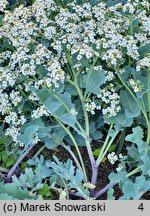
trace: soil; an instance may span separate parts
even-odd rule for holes
[[[109,182],[109,181],[108,177],[111,172],[116,172],[116,167],[118,166],[112,165],[106,160],[99,168],[98,176],[97,180],[96,191],[98,191],[104,188]],[[52,150],[44,149],[42,153],[46,159],[52,159],[52,155],[56,155],[59,159],[60,161],[65,162],[65,161],[67,158],[71,158],[72,159],[70,155],[63,147],[59,146],[59,148],[57,148],[54,150]],[[90,180],[91,174],[91,165],[88,157],[87,152],[85,147],[80,147],[81,155],[83,155],[83,160],[86,167],[87,173]],[[114,188],[114,194],[115,200],[118,200],[121,195],[122,197],[122,192],[118,185],[115,185]],[[38,150],[40,146],[40,144],[30,152],[26,159],[32,158],[34,155]],[[94,150],[96,148],[100,147],[100,142],[98,141],[92,144],[92,150]],[[58,200],[58,194],[54,191],[52,191],[52,195],[51,199],[54,200]],[[150,192],[148,192],[143,195],[142,199],[150,200]],[[98,199],[99,200],[107,200],[107,193],[103,193]],[[81,198],[70,195],[70,200],[83,199]],[[74,147],[71,147],[71,148],[75,155],[76,153],[76,151]],[[126,148],[123,149],[123,154],[125,154]]]
[[[109,174],[115,170],[115,167],[111,165],[107,160],[106,162],[101,165],[99,169],[97,181],[97,191],[103,188],[109,183],[108,176]],[[80,147],[81,155],[83,155],[83,160],[86,167],[87,174],[89,174],[89,180],[91,176],[91,166],[90,161],[88,157],[87,152],[85,147]],[[63,150],[65,149],[61,147],[59,148],[59,152],[56,152],[55,155],[62,161],[64,161],[64,158],[70,158],[70,156],[67,151]],[[115,186],[115,196],[117,200],[121,195],[121,191],[118,186]],[[107,199],[107,195],[106,193],[99,197],[100,200],[105,200]],[[80,199],[73,196],[69,197],[72,199]],[[96,145],[97,147],[97,143],[95,143]],[[74,150],[74,148],[71,149]],[[93,146],[95,146],[94,144]]]

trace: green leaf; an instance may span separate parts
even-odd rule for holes
[[[5,165],[10,161],[10,159],[7,155],[6,151],[3,151],[2,156],[2,160]]]
[[[99,129],[96,122],[94,121],[95,122],[91,121],[90,124],[90,138],[91,136],[92,140],[96,140],[101,139],[103,135],[101,131],[99,130],[97,129]]]
[[[86,146],[85,140],[82,136],[77,133],[74,133],[73,136],[76,141],[79,147],[80,146]],[[74,145],[73,142],[69,136],[67,136],[64,138],[65,140],[68,144],[73,146]]]
[[[26,145],[29,145],[33,142],[34,136],[38,130],[39,126],[37,125],[34,125],[30,126],[25,129],[24,134],[20,135],[18,139],[20,139],[18,140]]]
[[[142,56],[143,56],[149,53],[150,53],[150,44],[146,43],[148,44],[144,44],[146,45],[140,47],[138,51],[141,57]]]
[[[130,156],[131,157],[136,161],[139,161],[140,159],[139,153],[138,149],[134,146],[130,146],[132,147],[127,147],[128,153]]]
[[[149,102],[148,97],[150,97],[150,91],[146,93],[141,97],[143,98],[139,98],[139,103],[140,101],[141,105],[146,112],[150,112],[150,106]]]
[[[114,6],[119,3],[125,4],[126,2],[127,4],[127,0],[107,0],[106,3],[108,7],[113,6]]]
[[[98,0],[90,0],[90,4],[93,6],[97,4],[98,2]]]
[[[114,189],[112,188],[110,188],[107,193],[107,200],[115,200],[114,193]]]
[[[13,195],[9,195],[6,193],[0,193],[0,200],[17,200]]]
[[[123,111],[121,112],[119,112],[116,116],[109,118],[105,118],[104,121],[105,123],[110,124],[115,124],[116,126],[116,128],[129,127],[132,125],[133,121],[133,120],[132,118],[128,118]]]
[[[98,157],[100,153],[102,146],[101,148],[97,148],[93,151],[93,155],[97,157]],[[115,150],[116,146],[117,145],[111,145],[109,149],[108,148],[108,152],[111,152]]]
[[[48,185],[47,184],[43,184],[45,185],[39,190],[39,192],[42,197],[48,199],[46,198],[51,198],[52,195]]]
[[[39,199],[37,200],[42,200],[42,198],[43,197],[39,196],[29,193],[29,191],[23,189],[18,187],[13,183],[5,184],[2,182],[0,182],[0,200],[5,200],[3,199],[10,200],[23,200],[28,199],[35,200]]]
[[[35,172],[32,172],[34,171],[30,168],[26,168],[25,171],[25,173],[20,175],[18,179],[15,175],[13,175],[12,180],[13,183],[18,187],[25,189],[32,189],[32,191],[35,191],[41,189],[43,186],[42,180],[45,176],[45,178],[49,175],[48,168],[47,168],[45,173],[45,169],[44,165],[42,168],[40,165],[38,165],[35,170]],[[46,172],[46,176],[45,174]]]
[[[42,141],[44,141],[47,148],[50,149],[54,149],[59,145],[61,144],[63,140],[67,133],[66,132],[63,128],[59,127],[60,128],[55,128],[55,129],[51,135],[47,137]]]
[[[131,73],[133,68],[129,66],[125,66],[124,69],[125,71],[124,72],[120,74],[120,78],[121,77],[123,81],[127,81],[127,80],[129,77]]]
[[[68,83],[66,83],[65,86],[65,92],[67,92],[71,95],[73,96],[77,96],[78,94],[74,86]]]
[[[131,95],[127,90],[122,90],[120,93],[120,101],[123,106],[125,110],[125,115],[129,118],[131,118],[139,116],[140,112],[140,108],[136,101],[134,99]]]
[[[0,138],[0,144],[3,144],[8,146],[9,145],[12,143],[12,137],[5,137],[7,136]]]
[[[122,188],[122,191],[124,194],[125,199],[130,200],[132,198],[137,197],[138,193],[138,189],[137,185],[131,182],[125,182]]]
[[[135,33],[137,30],[138,30],[140,22],[138,18],[137,17],[134,21],[133,19],[133,27]]]
[[[100,88],[100,87],[105,81],[105,75],[103,71],[91,71],[91,70],[87,72],[88,74],[86,82],[86,88],[87,92],[97,94],[99,94]]]
[[[6,164],[6,168],[8,168],[15,164],[16,160],[9,160]]]
[[[145,155],[141,156],[141,161],[142,159],[143,165],[141,167],[142,170],[144,175],[148,175],[148,174],[150,170],[150,155],[148,154],[143,154]]]
[[[76,116],[72,115],[71,110],[74,106],[74,105],[71,101],[71,96],[68,92],[62,93],[51,93],[48,89],[44,89],[40,90],[34,89],[34,91],[43,104],[47,107],[50,113],[54,118],[58,118],[61,122],[70,126],[76,130],[80,135],[81,133],[77,128],[75,125],[77,122]]]
[[[40,65],[37,67],[37,71],[41,76],[42,77],[46,76],[48,72],[43,65]]]
[[[5,123],[4,125],[4,123],[0,125],[0,138],[1,138],[5,135],[4,130]]]
[[[83,179],[83,172],[82,174],[81,170],[75,168],[73,164],[73,161],[69,159],[64,163],[60,162],[58,158],[55,156],[53,156],[54,161],[50,162],[50,165],[49,165],[53,170],[55,174],[53,175],[59,177],[61,181],[60,182],[60,187],[62,184],[62,179],[64,180],[66,185],[68,188],[69,189],[75,189],[77,190],[77,194],[87,199],[87,198],[89,194],[89,190],[88,192],[87,188],[84,188],[81,183],[82,183]],[[54,182],[54,178],[53,176],[53,180]],[[52,181],[53,187],[54,185]],[[56,177],[55,178],[56,180]]]
[[[45,145],[47,148],[51,150],[56,148],[59,144],[52,138],[47,138],[45,141]]]
[[[125,177],[126,179],[126,173],[124,172],[121,172],[117,173],[111,173],[109,176],[110,183],[112,183],[113,185],[113,183],[124,179]]]
[[[3,23],[3,17],[4,16],[0,15],[0,25],[4,24]]]
[[[138,176],[137,178],[136,176],[136,181],[135,182],[139,189],[139,196],[141,193],[141,195],[146,192],[150,189],[150,181],[149,180],[145,180],[147,179],[143,176]]]
[[[132,142],[136,144],[137,144],[142,141],[143,137],[143,129],[139,126],[137,127],[132,129],[133,133],[126,136],[125,140],[128,141]]]
[[[48,136],[51,131],[51,126],[46,126],[48,127],[40,127],[39,130],[38,134],[39,138],[44,138]]]

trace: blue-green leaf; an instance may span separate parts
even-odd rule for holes
[[[120,101],[123,106],[125,110],[125,113],[127,117],[131,118],[139,116],[140,112],[140,108],[136,101],[134,99],[128,91],[124,90],[120,92]]]
[[[105,75],[103,71],[90,71],[86,73],[88,73],[88,74],[86,82],[86,88],[87,92],[97,94],[99,94],[100,88],[100,87],[105,81]]]
[[[125,182],[122,188],[122,190],[124,194],[124,198],[128,200],[130,200],[132,198],[137,197],[138,193],[138,189],[137,185],[131,182]]]
[[[144,56],[146,54],[150,53],[150,44],[146,43],[148,44],[144,44],[146,45],[140,47],[138,51],[139,51],[140,56]]]
[[[133,121],[133,120],[132,118],[128,118],[124,113],[123,111],[119,113],[115,116],[110,118],[106,118],[105,117],[104,122],[110,124],[115,124],[117,128],[126,127],[128,127],[132,125]]]

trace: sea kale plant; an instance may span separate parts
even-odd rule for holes
[[[100,199],[103,194],[107,193],[107,199],[115,199],[115,184],[121,191],[121,195],[117,199],[144,199],[143,195],[150,192],[150,42],[150,26],[149,9],[150,5],[148,0],[109,1],[97,0],[46,0],[14,1],[0,0],[0,164],[0,176],[1,180],[0,187],[0,199],[50,199],[52,190],[59,194],[59,199],[69,199],[73,196],[84,199]],[[113,168],[108,177],[108,184],[98,188],[98,182],[103,179],[104,166],[105,162]],[[61,160],[55,155],[50,158],[46,157],[43,152],[49,151],[53,154],[56,148],[62,153]],[[71,157],[65,157],[67,151]]]

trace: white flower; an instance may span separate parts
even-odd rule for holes
[[[0,12],[3,12],[7,5],[9,4],[7,0],[1,0],[0,3]]]
[[[70,110],[70,111],[73,116],[77,116],[78,113],[74,107]]]
[[[117,168],[116,169],[117,172],[120,172],[123,168],[122,164],[119,164]]]
[[[85,104],[85,106],[86,110],[92,114],[93,116],[95,114],[95,110],[97,106],[96,106],[95,102],[89,102]]]
[[[142,88],[141,81],[140,80],[136,80],[136,81],[132,79],[129,79],[129,82],[135,93],[136,92],[141,92]]]
[[[124,12],[128,12],[132,14],[133,14],[134,10],[134,8],[132,4],[130,3],[128,3],[123,6],[123,10]]]
[[[111,164],[115,164],[116,161],[118,161],[118,156],[114,153],[116,152],[112,152],[108,154],[107,157],[109,161]]]
[[[79,62],[82,58],[82,55],[80,54],[78,54],[77,59]]]
[[[45,116],[49,116],[49,113],[47,108],[43,105],[39,107],[35,110],[34,109],[31,115],[32,118],[34,119],[39,118],[45,115]]]
[[[7,129],[6,128],[5,136],[11,136],[14,142],[17,142],[18,141],[18,137],[20,133],[20,129],[18,126],[17,129],[14,125],[13,127],[11,127]]]

